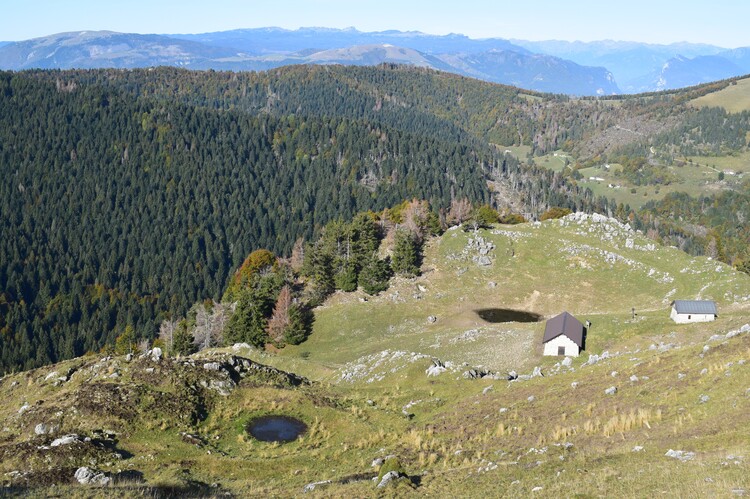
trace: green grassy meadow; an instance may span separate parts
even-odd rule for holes
[[[578,218],[496,227],[475,233],[454,229],[428,242],[420,277],[396,279],[390,289],[373,298],[360,292],[336,294],[315,311],[314,331],[306,343],[274,352],[246,348],[205,351],[188,359],[162,361],[85,358],[2,378],[0,388],[4,403],[0,410],[0,475],[19,492],[71,496],[160,497],[176,491],[179,495],[258,497],[406,497],[449,493],[455,497],[602,496],[731,497],[750,487],[750,434],[746,431],[750,406],[750,334],[724,336],[750,321],[750,277],[708,258],[693,258],[673,248],[660,246],[612,220]],[[537,313],[548,318],[564,310],[592,323],[584,353],[565,367],[560,358],[540,356],[544,323],[489,323],[475,313],[481,308],[507,308]],[[204,376],[218,376],[200,366],[228,352],[310,378],[310,385],[291,386],[272,378],[248,375],[226,396],[199,389]],[[281,414],[297,417],[309,426],[302,438],[286,444],[259,442],[248,435],[244,428],[256,415]],[[40,451],[53,436],[34,435],[39,422],[59,424],[58,433],[93,435],[98,427],[116,434],[116,450],[121,457],[80,444],[83,458],[61,446]],[[667,318],[671,299],[715,299],[721,315],[713,323],[676,325]],[[139,472],[142,480],[120,480],[107,487],[74,485],[68,476],[84,463],[117,477],[127,470]],[[378,471],[371,461],[394,454],[410,478],[378,490],[372,480]],[[56,470],[69,479],[25,488],[14,471],[27,472],[30,462],[34,471],[25,480]],[[477,237],[491,244],[490,265],[477,265]],[[464,379],[464,370],[482,367],[499,374],[498,379]],[[544,375],[510,383],[502,376],[512,369],[525,376],[538,366]],[[68,382],[54,385],[49,373],[66,371],[75,368]],[[448,368],[438,376],[425,375],[435,358]],[[665,455],[670,449],[693,453],[685,462]],[[184,440],[182,430],[200,437],[201,445]],[[590,354],[604,355],[603,361],[587,363]],[[305,485],[330,480],[308,492]],[[617,393],[605,396],[605,389],[615,386]],[[204,415],[190,420],[195,410]]]
[[[750,79],[746,78],[738,81],[719,91],[710,93],[693,100],[691,104],[696,107],[721,107],[730,113],[739,113],[745,111],[750,110]]]

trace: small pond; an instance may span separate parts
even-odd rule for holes
[[[525,323],[532,322],[539,322],[543,320],[543,316],[535,313],[519,310],[495,308],[489,308],[485,309],[475,310],[478,316],[484,320],[491,323],[521,322]]]
[[[298,438],[307,428],[306,424],[299,420],[288,416],[272,415],[252,419],[247,425],[246,429],[257,440],[269,442],[289,442]]]

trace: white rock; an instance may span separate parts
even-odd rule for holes
[[[23,403],[25,404],[18,410],[18,414],[22,414],[29,410],[31,406],[27,403]]]
[[[629,378],[631,382],[638,382],[639,380],[638,376],[634,375],[630,375],[632,376]]]
[[[80,440],[79,439],[78,435],[74,434],[70,434],[61,437],[52,441],[50,445],[51,447],[55,447],[63,445],[68,445]]]
[[[639,452],[643,451],[644,447],[638,445],[633,447],[632,452]]]
[[[305,493],[311,492],[315,490],[316,487],[332,483],[331,480],[323,480],[325,481],[321,481],[315,482],[305,485],[304,489],[303,489]]]
[[[565,359],[561,362],[562,366],[569,367],[572,365],[572,358],[570,357],[565,357]]]
[[[34,430],[36,435],[43,435],[52,432],[52,428],[44,423],[40,423],[35,426],[35,430]]]
[[[605,394],[609,395],[613,395],[617,392],[617,388],[614,386],[611,387],[606,389],[605,390]]]
[[[675,450],[669,449],[665,455],[665,456],[673,458],[678,459],[683,462],[691,460],[695,457],[695,452],[688,452],[680,450]]]
[[[378,483],[377,487],[380,488],[384,487],[392,481],[398,479],[400,474],[396,471],[390,471],[384,475],[381,480],[380,483]]]
[[[88,484],[93,485],[106,486],[111,482],[111,478],[100,472],[98,472],[87,467],[81,467],[76,471],[74,476],[79,483],[86,485]]]
[[[151,351],[151,359],[154,361],[158,361],[162,358],[163,354],[161,348],[157,347]]]
[[[538,492],[543,490],[543,487],[539,486],[537,486],[533,488],[532,487],[531,492]]]

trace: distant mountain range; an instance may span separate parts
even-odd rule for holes
[[[199,34],[147,35],[94,31],[65,33],[19,42],[0,42],[0,69],[20,70],[34,68],[133,68],[165,65],[194,69],[239,70],[265,70],[292,64],[320,64],[375,65],[383,63],[405,64],[434,69],[537,91],[578,95],[603,95],[673,89],[750,73],[750,47],[731,50],[709,45],[684,43],[668,45],[656,45],[631,42],[585,42],[507,40],[498,38],[474,39],[458,34],[441,36],[401,31],[361,32],[355,29],[303,28],[292,30],[277,28],[258,28]]]

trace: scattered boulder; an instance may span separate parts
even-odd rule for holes
[[[631,382],[638,382],[639,380],[638,376],[634,375],[630,375],[632,376],[629,378]]]
[[[611,356],[608,351],[604,351],[601,355],[594,354],[590,354],[588,359],[586,363],[582,364],[585,366],[586,365],[593,365],[603,360],[610,358]]]
[[[482,392],[484,394],[486,394],[494,389],[493,385],[488,385],[490,386],[485,387]]]
[[[396,456],[387,456],[380,467],[378,476],[373,479],[377,482],[377,487],[380,488],[384,487],[395,480],[406,477],[406,476],[399,460]]]
[[[443,362],[438,359],[433,359],[430,367],[425,371],[428,377],[435,376],[439,375],[447,370]]]
[[[570,357],[565,357],[562,362],[562,366],[566,367],[570,367],[572,364],[572,358]]]
[[[604,391],[606,395],[613,395],[617,392],[617,388],[614,386],[608,388]]]
[[[151,351],[151,360],[155,362],[157,362],[162,359],[163,355],[162,349],[158,347],[157,347],[152,350]]]
[[[436,316],[430,315],[427,319],[428,323],[433,324],[437,321],[437,317]]]
[[[111,482],[111,478],[99,471],[86,467],[82,467],[77,469],[74,476],[79,483],[85,485],[91,485],[106,486]]]
[[[484,256],[479,256],[476,261],[477,265],[482,266],[488,266],[492,264],[491,260],[488,256],[482,255]]]
[[[323,480],[325,481],[320,481],[307,484],[303,489],[305,493],[308,493],[313,491],[318,487],[323,485],[332,484],[331,480]]]
[[[642,446],[637,445],[633,447],[632,452],[642,452],[644,449],[644,447]]]
[[[54,428],[52,425],[48,425],[44,423],[40,423],[35,426],[35,427],[34,431],[36,435],[41,435],[50,434],[54,432]]]
[[[695,452],[690,452],[679,450],[675,450],[669,449],[665,455],[665,456],[677,459],[683,462],[691,460],[695,457]]]
[[[710,399],[711,398],[707,395],[704,394],[699,397],[699,403],[704,404],[702,403],[707,403]]]
[[[491,371],[479,368],[473,368],[466,371],[462,374],[465,379],[479,379],[490,376],[493,376],[493,373]]]
[[[72,443],[80,441],[79,435],[75,434],[69,434],[61,437],[52,441],[50,445],[51,447],[55,447],[72,444]]]
[[[535,401],[536,399],[536,397],[532,395],[527,398],[527,401],[531,403]]]
[[[382,478],[379,482],[377,486],[378,488],[382,488],[386,486],[393,481],[398,479],[401,477],[397,471],[390,471],[384,474]]]
[[[572,382],[571,384],[571,388],[575,389],[576,388],[579,386],[579,382]]]

